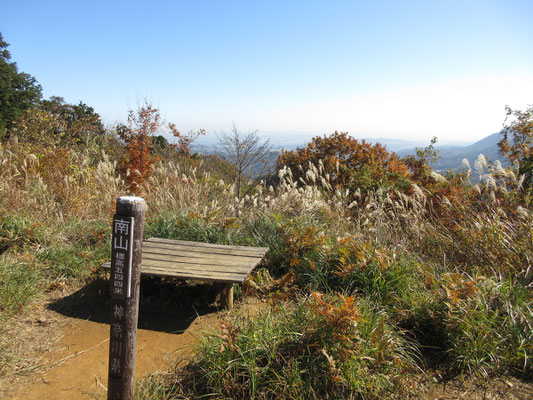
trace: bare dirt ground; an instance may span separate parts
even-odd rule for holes
[[[429,400],[453,400],[457,399],[480,400],[529,400],[533,399],[533,384],[530,382],[526,382],[511,376],[503,376],[505,377],[494,378],[487,380],[480,380],[473,378],[469,378],[465,380],[457,379],[444,383],[434,384],[430,386],[425,398]]]
[[[108,353],[109,325],[90,321],[78,320],[69,320],[63,327],[63,335],[53,350],[49,351],[49,358],[45,364],[43,373],[34,374],[18,382],[14,391],[6,393],[6,398],[17,399],[58,399],[97,398],[105,397],[106,391],[108,367]],[[177,334],[140,329],[138,333],[136,371],[136,378],[142,378],[153,371],[168,369],[175,359],[180,357],[187,358],[191,352],[191,347],[196,341],[201,331],[205,326],[216,322],[217,314],[212,314],[197,317],[184,333]]]
[[[2,338],[9,340],[11,360],[0,372],[0,399],[20,400],[104,399],[106,395],[108,364],[109,339],[107,281],[96,279],[77,288],[58,286],[44,301],[38,302],[24,315],[10,323],[8,328],[3,327]],[[178,360],[186,361],[191,355],[203,332],[216,329],[227,313],[218,309],[212,285],[177,285],[158,280],[147,280],[142,282],[135,378],[140,379],[156,371],[166,371]],[[533,399],[533,384],[508,376],[482,382],[470,378],[465,381],[457,379],[448,382],[431,384],[420,398],[435,400],[467,399],[472,400],[493,399],[525,400]],[[264,302],[248,297],[244,302],[237,305],[238,311],[253,315],[258,309],[266,306]]]
[[[35,305],[26,315],[15,321],[9,329],[12,333],[12,352],[14,357],[3,377],[0,376],[0,398],[17,400],[36,399],[56,400],[65,399],[100,399],[106,397],[109,346],[108,303],[104,292],[108,288],[104,280],[97,280],[77,289],[58,290],[50,294],[47,305]],[[156,371],[165,371],[178,360],[188,360],[203,332],[215,329],[227,312],[220,311],[212,301],[216,295],[210,285],[202,285],[178,287],[154,281],[142,282],[146,289],[141,296],[135,378],[140,379]],[[243,307],[253,312],[255,305],[248,304]]]

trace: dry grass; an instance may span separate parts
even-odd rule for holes
[[[52,311],[46,308],[46,304],[34,302],[23,314],[10,318],[9,324],[4,324],[0,332],[0,397],[7,394],[29,375],[37,375],[46,371],[50,352],[56,345],[61,338],[62,327],[66,322]],[[53,298],[64,294],[59,291],[54,293]]]

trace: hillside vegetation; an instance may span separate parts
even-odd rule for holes
[[[482,155],[461,173],[441,176],[428,167],[434,154],[431,146],[404,160],[380,146],[360,143],[343,132],[315,138],[307,147],[280,155],[276,178],[257,186],[244,197],[238,197],[232,167],[216,158],[191,155],[188,146],[202,131],[183,135],[173,127],[178,146],[153,137],[160,122],[158,111],[146,104],[131,113],[127,124],[110,131],[102,128],[98,114],[82,103],[76,107],[56,98],[22,110],[17,120],[9,123],[0,147],[0,317],[2,327],[57,287],[99,277],[96,267],[109,258],[110,224],[116,198],[127,193],[141,195],[148,205],[145,235],[216,243],[265,246],[271,248],[264,264],[255,273],[242,295],[266,297],[271,305],[253,319],[231,318],[216,332],[206,334],[192,362],[139,384],[138,398],[405,398],[418,395],[432,376],[439,379],[462,374],[486,377],[513,374],[530,381],[533,370],[530,357],[533,352],[533,225],[531,196],[532,110],[512,111],[500,147],[513,164],[508,168],[487,162]],[[2,329],[0,333],[0,375],[14,366],[13,338]],[[478,184],[469,182],[473,174],[481,178]]]

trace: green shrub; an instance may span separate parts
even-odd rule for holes
[[[84,246],[67,244],[61,244],[59,245],[52,245],[45,248],[36,255],[37,259],[42,265],[43,270],[46,271],[48,278],[53,280],[65,278],[82,278],[88,276],[100,263],[109,258],[105,256],[108,252],[106,247],[103,246],[97,249],[91,249]]]
[[[490,278],[469,279],[456,274],[450,276],[445,284],[448,310],[444,316],[447,352],[452,368],[457,370],[487,376],[495,373],[510,372],[531,375],[533,368],[529,359],[533,353],[533,299],[530,288],[521,283]]]
[[[357,293],[370,299],[378,304],[387,305],[398,302],[403,298],[411,296],[412,292],[416,290],[423,290],[420,280],[420,275],[416,268],[416,264],[403,257],[399,257],[384,249],[376,248],[369,243],[361,243],[357,244],[351,243],[338,246],[334,250],[330,263],[333,268],[335,277],[332,281],[332,286],[337,290],[341,290],[347,293]]]
[[[218,244],[232,244],[238,240],[237,231],[231,227],[226,226],[226,224],[217,224],[204,222],[197,216],[184,213],[180,214],[161,214],[148,221],[145,227],[145,237],[157,237],[173,239],[194,241]]]
[[[422,288],[419,273],[414,262],[405,257],[399,257],[394,252],[384,248],[380,248],[369,242],[365,242],[353,235],[342,237],[333,237],[317,226],[309,225],[300,226],[291,222],[282,227],[287,255],[290,260],[289,264],[299,278],[302,286],[315,290],[326,291],[336,291],[350,294],[357,293],[362,296],[368,297],[379,304],[387,304],[410,295],[414,288]]]
[[[44,242],[44,224],[32,221],[31,219],[11,214],[3,214],[0,219],[0,254],[8,249],[12,247],[21,247],[27,244],[32,244]]]
[[[365,303],[359,302],[352,297],[337,296],[329,298],[316,294],[294,305],[284,304],[277,308],[263,311],[255,318],[236,317],[230,322],[223,323],[220,332],[206,335],[201,343],[197,357],[182,370],[176,372],[179,381],[168,386],[166,394],[184,398],[222,398],[245,399],[304,398],[346,399],[351,398],[405,398],[414,393],[417,382],[415,375],[415,351],[404,339],[401,334],[388,324],[385,313]]]
[[[272,274],[277,275],[287,271],[287,267],[289,263],[286,247],[280,231],[281,216],[277,215],[271,215],[260,213],[253,218],[245,220],[241,229],[241,233],[243,238],[243,245],[249,245],[269,248],[264,264]]]
[[[50,228],[48,243],[36,252],[36,258],[42,264],[41,268],[46,272],[48,279],[55,280],[63,278],[82,278],[87,276],[105,261],[110,259],[111,248],[110,243],[111,229],[109,224],[105,221],[87,221],[75,219]]]

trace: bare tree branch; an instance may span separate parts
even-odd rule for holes
[[[274,170],[272,147],[269,140],[262,140],[258,135],[257,130],[251,131],[246,134],[240,133],[234,124],[231,132],[222,132],[217,135],[219,140],[217,154],[221,159],[227,162],[234,167],[235,174],[233,178],[236,185],[237,197],[239,201],[247,195],[259,182],[272,174]]]

